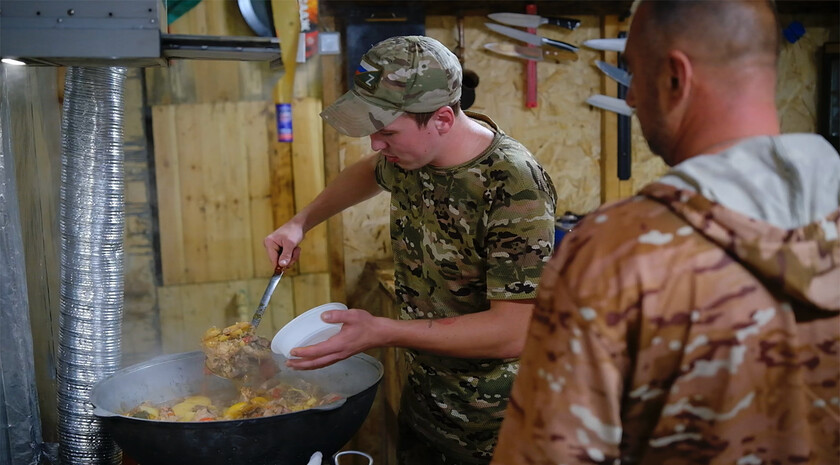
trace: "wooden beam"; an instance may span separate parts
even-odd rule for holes
[[[261,240],[275,229],[273,218],[271,188],[270,139],[274,136],[273,132],[266,132],[266,125],[272,125],[274,121],[274,105],[264,102],[254,102],[238,107],[239,113],[236,120],[243,122],[243,148],[248,170],[248,190],[250,210],[250,221],[252,234],[250,238],[253,258],[253,276],[270,277],[274,271],[270,263]]]
[[[296,211],[300,211],[315,199],[325,187],[324,170],[322,122],[320,117],[321,101],[314,98],[293,99],[292,110],[294,142],[292,144],[292,162]],[[309,231],[301,245],[301,252],[299,267],[300,273],[319,273],[328,271],[326,224],[322,223]]]
[[[454,15],[459,11],[466,16],[483,15],[490,13],[507,11],[516,12],[524,11],[524,1],[497,0],[487,0],[483,1],[467,0],[446,1],[442,0],[420,0],[412,2],[413,6],[421,6],[427,15]],[[536,4],[541,15],[590,15],[621,14],[625,11],[629,11],[632,0],[567,1],[547,0],[528,2]],[[352,10],[361,7],[381,7],[386,10],[395,4],[393,0],[363,0],[350,2],[345,0],[320,0],[321,16],[333,15],[339,17]]]
[[[327,221],[328,269],[330,276],[330,290],[331,300],[337,302],[347,302],[347,293],[344,260],[344,232],[342,215],[335,215]],[[343,70],[342,65],[342,59],[340,55],[321,55],[321,60],[323,104],[325,108],[336,100],[342,93]],[[323,123],[324,157],[325,180],[328,185],[341,171],[340,146],[340,137],[338,132],[328,124]],[[328,28],[334,28],[333,18],[329,18],[329,24],[323,24]]]
[[[155,163],[158,200],[167,202],[165,208],[160,208],[158,212],[159,223],[162,230],[160,236],[160,254],[167,260],[161,260],[162,278],[164,283],[185,283],[186,262],[185,251],[183,245],[183,214],[181,208],[181,194],[179,170],[177,126],[175,113],[176,107],[171,105],[152,106],[152,117],[155,151]]]
[[[411,5],[420,5],[427,15],[455,15],[460,12],[467,16],[478,15],[485,15],[489,13],[509,11],[514,12],[522,11],[526,2],[511,0],[486,0],[482,1],[470,0],[415,0]],[[626,16],[632,4],[632,0],[579,0],[575,1],[541,0],[530,2],[537,5],[537,10],[542,16],[575,15],[605,15]],[[834,14],[835,19],[840,13],[840,3],[835,0],[776,0],[777,8],[781,14]],[[321,16],[331,15],[340,17],[358,7],[380,7],[386,10],[394,5],[394,0],[320,0]]]
[[[285,223],[293,217],[295,210],[294,180],[292,173],[292,148],[290,143],[277,141],[274,104],[270,110],[272,117],[267,122],[267,136],[269,140],[270,194],[273,223],[272,231]],[[297,264],[287,271],[287,275],[297,274]]]
[[[15,82],[14,90],[8,93],[7,107],[10,115],[10,132],[5,136],[10,142],[8,157],[13,155],[15,172],[23,247],[22,266],[26,274],[27,291],[32,337],[35,374],[43,434],[43,440],[54,443],[58,438],[58,422],[56,374],[55,362],[57,358],[60,276],[60,234],[58,222],[61,179],[61,134],[55,129],[61,127],[60,108],[56,95],[59,87],[63,89],[63,81],[57,84],[58,76],[64,77],[64,73],[49,67],[27,67],[20,70],[23,78]],[[11,87],[7,72],[6,85]]]

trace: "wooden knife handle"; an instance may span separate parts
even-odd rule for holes
[[[566,50],[573,52],[578,52],[578,47],[568,43],[562,41],[545,38],[542,38],[543,43]]]
[[[560,17],[547,17],[547,23],[551,25],[562,27],[573,30],[580,26],[580,20],[572,18]]]

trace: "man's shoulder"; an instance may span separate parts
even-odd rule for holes
[[[542,176],[546,171],[542,165],[529,150],[529,149],[517,140],[505,135],[501,135],[500,139],[493,149],[481,161],[484,170],[497,173],[503,177],[514,176],[520,176],[531,177],[538,173]]]
[[[498,156],[515,163],[524,160],[532,160],[536,163],[536,160],[527,147],[517,140],[507,135],[501,134],[499,143],[494,151]]]
[[[685,221],[673,213],[666,205],[642,195],[638,195],[628,198],[610,202],[603,205],[583,218],[574,230],[593,235],[623,235],[629,233],[644,232],[656,227],[669,227],[685,225]]]
[[[657,254],[675,246],[684,247],[687,241],[691,241],[694,247],[709,247],[708,241],[683,219],[672,211],[665,205],[647,197],[641,195],[606,204],[584,217],[571,233],[566,236],[561,244],[561,253],[585,263],[597,257],[609,257],[617,265],[626,258],[641,254]]]

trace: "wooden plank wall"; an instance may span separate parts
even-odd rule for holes
[[[273,106],[258,101],[154,106],[152,110],[159,206],[163,285],[225,281],[270,275],[261,242],[253,239],[265,236],[273,229],[269,182],[269,142],[272,136],[267,130],[267,121],[273,121]]]
[[[14,161],[23,244],[36,382],[38,387],[38,397],[44,441],[57,442],[58,413],[57,409],[55,367],[57,356],[59,308],[60,252],[58,216],[61,165],[60,112],[57,88],[57,73],[55,68],[4,66],[0,73],[0,93],[7,96],[11,130],[7,136],[10,141],[11,157]]]
[[[277,143],[272,88],[285,71],[269,69],[268,63],[173,60],[169,67],[147,69],[147,103],[151,108],[161,252],[162,286],[158,288],[163,352],[195,349],[201,333],[210,325],[223,326],[251,316],[231,308],[254,310],[273,270],[263,247],[263,238],[313,199],[324,188],[325,176],[320,91],[320,71],[318,59],[296,66],[293,112],[294,143]],[[275,325],[263,323],[260,332],[272,333],[296,314],[332,300],[326,224],[307,233],[298,265],[288,270],[273,298],[269,312],[277,312]],[[168,26],[170,34],[253,35],[232,1],[204,1]]]
[[[347,301],[347,294],[345,274],[344,232],[342,215],[335,215],[327,222],[328,235],[327,239],[329,263],[328,268],[330,274],[331,296],[341,302]],[[325,182],[329,184],[342,170],[340,159],[338,155],[340,148],[338,132],[328,124],[323,124],[323,142],[325,173]],[[322,76],[321,83],[341,83],[343,74],[341,55],[322,55],[320,59]],[[340,95],[341,86],[333,85],[322,85],[323,92],[322,97],[322,102],[334,102]],[[335,30],[335,22],[333,17],[321,17],[320,21],[325,30]]]
[[[249,321],[265,289],[266,279],[251,279],[175,286],[166,286],[161,288],[158,294],[161,307],[168,310],[161,313],[162,348],[164,353],[175,353],[196,350],[199,346],[203,333],[211,326],[223,327],[238,321]],[[293,279],[281,279],[276,288],[257,333],[269,339],[284,325],[295,316],[293,301]]]

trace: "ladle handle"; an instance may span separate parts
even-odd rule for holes
[[[263,315],[269,303],[271,297],[284,272],[284,269],[278,265],[275,269],[273,276],[270,278],[269,283],[261,299],[258,307],[252,318],[252,330],[255,331],[261,321]]]

